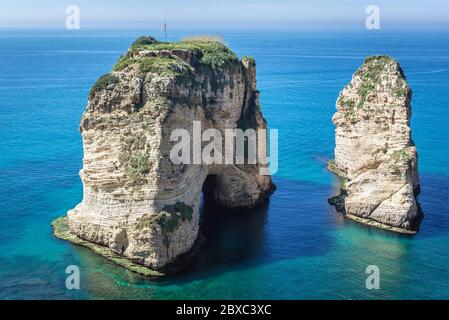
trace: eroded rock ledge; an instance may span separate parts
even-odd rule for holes
[[[266,123],[261,113],[256,85],[256,74],[254,58],[244,58],[240,61],[230,49],[220,42],[195,40],[177,43],[158,42],[153,37],[140,37],[117,63],[112,72],[100,78],[90,92],[88,104],[81,121],[81,129],[84,151],[83,167],[80,173],[84,188],[82,202],[67,213],[67,222],[69,229],[64,231],[64,238],[70,239],[67,232],[84,241],[109,248],[116,255],[127,258],[135,264],[146,266],[154,270],[167,270],[180,257],[189,253],[199,236],[199,203],[204,182],[208,177],[207,194],[219,205],[231,208],[250,208],[266,200],[275,188],[270,177],[259,175],[259,165],[235,165],[173,164],[168,156],[174,143],[169,139],[173,129],[182,128],[192,132],[192,121],[200,121],[203,129],[214,128],[221,131],[231,128],[253,129],[266,128]],[[58,225],[62,227],[64,220],[60,220]]]
[[[410,121],[411,113],[411,92],[400,65],[389,56],[374,56],[366,59],[340,94],[337,103],[337,111],[333,118],[336,129],[336,137],[335,160],[328,163],[328,168],[344,179],[341,194],[328,200],[349,218],[373,226],[401,233],[416,233],[423,216],[415,199],[419,191],[419,184],[416,148],[411,137]]]

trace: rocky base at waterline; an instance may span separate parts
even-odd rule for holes
[[[355,221],[394,232],[412,234],[417,232],[423,215],[415,196],[419,193],[418,160],[416,148],[411,137],[410,121],[411,113],[411,90],[407,83],[403,72],[398,62],[387,56],[374,56],[368,58],[353,76],[351,81],[341,92],[337,101],[337,111],[333,118],[336,129],[336,137],[335,160],[328,162],[328,169],[342,178],[341,194],[329,199],[329,203],[345,214],[346,217]]]
[[[170,137],[179,128],[189,133],[193,142],[195,124],[200,123],[202,130],[213,129],[224,137],[226,129],[266,129],[266,122],[262,115],[256,83],[256,67],[254,59],[247,57],[240,60],[228,47],[212,39],[195,38],[180,42],[160,42],[151,37],[140,37],[115,65],[112,72],[99,78],[90,91],[88,104],[82,117],[80,127],[84,150],[83,167],[80,174],[83,185],[83,201],[67,213],[68,240],[81,244],[126,266],[124,260],[163,272],[194,251],[199,238],[199,209],[201,193],[205,193],[215,204],[228,208],[252,208],[266,200],[274,190],[270,175],[260,175],[261,166],[257,164],[213,164],[184,162],[179,164],[172,162],[171,151],[177,142]],[[211,141],[199,141],[200,150]]]
[[[118,265],[143,276],[156,279],[173,274],[182,269],[195,257],[199,250],[204,239],[200,235],[190,251],[180,256],[173,262],[165,267],[161,270],[154,270],[124,257],[118,254],[109,248],[105,246],[93,243],[80,238],[69,229],[66,216],[61,217],[53,220],[51,224],[54,236],[58,238],[89,249],[95,253]]]

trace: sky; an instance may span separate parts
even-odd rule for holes
[[[223,1],[209,0],[167,0],[163,1],[125,0],[120,1],[110,0],[0,0],[0,29],[64,29],[67,16],[65,10],[68,5],[77,5],[80,10],[80,27],[87,29],[128,29],[160,26],[167,14],[167,23],[173,28],[193,27],[230,29],[237,28],[260,29],[282,28],[327,29],[364,28],[365,20],[368,15],[365,11],[368,5],[377,5],[380,10],[380,19],[382,28],[424,29],[449,29],[449,0],[295,0],[227,0]]]

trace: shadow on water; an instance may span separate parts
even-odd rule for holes
[[[181,272],[185,275],[191,273],[201,273],[217,266],[233,265],[257,255],[263,246],[265,238],[265,227],[268,216],[269,200],[252,209],[243,211],[225,209],[212,205],[204,203],[201,208],[200,231],[205,239],[204,243],[199,253],[188,267]]]
[[[235,270],[241,270],[285,260],[323,255],[332,250],[333,242],[332,238],[322,226],[327,225],[337,229],[340,223],[335,221],[336,215],[329,214],[332,209],[327,205],[326,196],[329,192],[329,186],[315,183],[282,179],[276,178],[275,182],[277,189],[268,201],[250,210],[234,210],[221,208],[203,201],[200,210],[200,231],[204,237],[205,241],[199,253],[187,267],[169,278],[167,282],[178,281],[189,281],[215,276],[219,273]],[[301,199],[297,194],[302,193]]]
[[[326,197],[329,193],[329,186],[314,183],[281,179],[276,179],[277,190],[269,200],[252,209],[243,211],[224,209],[202,202],[200,210],[200,230],[205,240],[200,250],[187,267],[175,274],[163,279],[149,282],[164,285],[179,284],[213,277],[229,271],[242,270],[262,265],[306,256],[310,257],[323,255],[332,250],[333,240],[323,225],[332,228],[340,228],[340,223],[334,220],[339,217],[331,213],[331,208],[327,205]],[[132,283],[149,280],[128,272],[98,257],[82,247],[76,250],[82,256],[87,268],[93,270],[98,269],[95,264],[102,263],[102,267],[107,267],[112,278],[123,278]],[[297,196],[298,192],[302,193],[301,198]]]

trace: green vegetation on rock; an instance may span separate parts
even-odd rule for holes
[[[390,165],[390,169],[393,175],[400,176],[401,174],[401,170],[400,166],[404,164],[405,162],[409,160],[409,154],[406,149],[403,149],[399,150],[395,150],[391,156],[391,160],[394,162]]]
[[[256,66],[256,62],[254,58],[250,56],[246,56],[242,58],[242,63],[247,64],[250,66],[256,67],[254,66]]]
[[[197,46],[201,51],[202,55],[200,59],[200,63],[208,66],[215,70],[221,68],[226,64],[231,63],[237,63],[239,62],[237,57],[229,48],[222,44],[217,42],[207,43],[195,43],[193,42],[189,45]]]
[[[355,102],[352,100],[345,100],[341,98],[339,102],[340,102],[341,105],[350,110],[353,110],[355,106]]]
[[[358,108],[363,108],[364,105],[368,94],[375,89],[375,83],[377,79],[370,79],[370,81],[365,81],[361,86],[358,91],[358,95],[360,96],[359,105],[358,103]]]
[[[340,97],[338,101],[338,105],[343,108],[345,119],[353,124],[359,120],[357,111],[364,108],[366,100],[369,94],[375,90],[377,86],[381,84],[381,77],[390,63],[396,63],[395,60],[388,56],[372,56],[365,59],[364,64],[356,71],[355,75],[361,78],[361,83],[357,90],[358,102]],[[395,97],[400,97],[408,93],[407,85],[404,79],[400,78],[396,88],[391,88]],[[402,76],[402,71],[400,69],[401,74]]]
[[[113,71],[121,71],[135,63],[133,59],[131,57],[129,53],[128,52],[125,56],[121,56],[119,60],[115,65],[113,68]]]
[[[159,214],[144,216],[138,223],[136,227],[140,229],[152,227],[153,225],[158,224],[161,228],[164,234],[170,233],[177,229],[180,222],[186,220],[191,221],[193,217],[193,211],[192,207],[188,206],[183,202],[178,202],[174,205],[166,205]]]
[[[350,123],[354,123],[357,121],[357,117],[356,112],[355,103],[353,100],[349,100],[345,99],[342,97],[341,96],[337,102],[337,104],[344,108],[344,116],[346,120],[352,122]]]
[[[357,75],[363,74],[363,77],[374,79],[378,79],[379,74],[384,70],[386,65],[390,63],[395,61],[394,59],[388,56],[384,55],[373,56],[367,57],[364,61],[364,65],[358,70],[356,72]],[[363,66],[366,66],[366,69],[363,68]]]
[[[372,155],[376,155],[381,153],[385,155],[386,153],[387,155],[388,149],[388,142],[386,142],[384,146],[380,148],[376,149]]]
[[[193,67],[178,58],[166,57],[155,57],[153,58],[144,58],[139,61],[139,70],[144,73],[155,73],[162,76],[171,77],[189,76],[193,77]]]
[[[149,158],[149,154],[147,141],[147,137],[144,135],[132,135],[130,131],[128,131],[125,136],[120,138],[123,147],[122,151],[119,156],[119,165],[124,168],[126,175],[131,178],[135,180],[135,178],[141,178],[149,173],[151,168],[151,164]]]
[[[205,41],[187,40],[189,41],[175,42],[161,42],[138,47],[138,51],[145,50],[152,51],[175,50],[190,50],[197,58],[199,63],[204,66],[208,66],[213,69],[221,68],[226,64],[239,62],[237,56],[226,46],[220,42],[216,41]]]
[[[380,77],[383,71],[389,63],[394,62],[392,58],[388,56],[372,56],[365,59],[364,63],[361,68],[358,69],[355,74],[361,77],[362,81],[362,84],[358,90],[358,94],[360,98],[357,108],[363,108],[368,94],[374,90],[380,81]]]
[[[238,68],[240,65],[238,58],[232,50],[222,43],[221,38],[212,36],[197,36],[188,38],[178,42],[161,42],[150,36],[144,36],[137,39],[131,46],[127,53],[121,57],[113,67],[113,72],[118,72],[129,69],[144,75],[148,73],[157,75],[161,77],[172,78],[178,83],[181,83],[187,86],[206,86],[209,84],[213,92],[222,89],[227,84],[233,87],[232,79],[225,79],[223,68]],[[119,82],[118,75],[108,74],[99,78],[90,91],[90,98],[97,92],[113,86]],[[195,76],[196,73],[202,73],[208,76],[209,81],[197,82]],[[255,60],[251,57],[245,57],[244,60],[249,62],[251,65],[255,65]]]
[[[160,42],[153,37],[149,36],[142,36],[135,40],[131,46],[131,49],[134,50],[140,50],[140,49],[145,47],[145,46],[159,43]]]
[[[118,77],[111,74],[105,74],[99,78],[93,86],[90,91],[89,96],[93,96],[96,92],[103,90],[111,86],[111,87],[115,85],[119,82],[119,78]]]
[[[398,88],[394,91],[394,95],[399,98],[400,97],[407,95],[408,91],[408,89],[404,87],[400,87],[402,88]]]
[[[145,78],[147,74],[174,79],[176,83],[188,87],[193,87],[207,89],[209,88],[215,92],[222,90],[227,84],[233,89],[235,85],[232,76],[229,80],[224,69],[228,68],[234,70],[242,65],[234,52],[223,43],[221,38],[216,36],[196,36],[187,38],[179,42],[161,42],[150,36],[145,36],[137,39],[131,46],[127,53],[121,57],[113,67],[114,74],[108,74],[100,77],[89,93],[91,98],[100,90],[111,88],[119,82],[120,71],[138,73]],[[162,108],[165,116],[169,115],[173,106],[177,103],[189,106],[193,105],[190,97],[178,98],[171,98],[169,103],[163,102]],[[245,57],[244,61],[254,66],[255,60],[251,57]],[[196,78],[196,74],[205,74],[203,82]],[[133,111],[139,111],[142,105],[136,104]],[[203,99],[205,103],[211,102]]]
[[[401,161],[407,161],[409,159],[409,155],[405,149],[401,149],[403,150],[398,150],[394,151],[392,155],[392,159],[396,162]]]
[[[140,69],[143,72],[162,72],[162,75],[175,75],[179,70],[173,70],[173,66],[179,66],[184,69],[188,69],[185,62],[175,56],[168,57],[164,55],[163,57],[147,57],[140,59],[133,59],[137,52],[142,51],[148,51],[157,53],[162,51],[183,50],[188,50],[192,52],[198,63],[197,67],[209,67],[215,70],[221,68],[226,64],[231,65],[238,62],[238,58],[227,46],[213,38],[207,38],[195,37],[179,42],[160,42],[151,37],[139,37],[132,45],[129,51],[125,56],[121,57],[114,67],[114,71],[120,71],[135,63],[142,63],[139,60],[145,59],[145,61]],[[154,59],[154,62],[148,62]]]
[[[177,202],[174,207],[175,211],[180,213],[182,218],[182,220],[187,220],[191,221],[193,217],[193,208],[187,205],[183,202]]]
[[[139,153],[139,154],[132,156],[130,160],[130,165],[128,169],[131,176],[144,175],[148,174],[150,170],[150,163],[149,163],[147,155]]]

